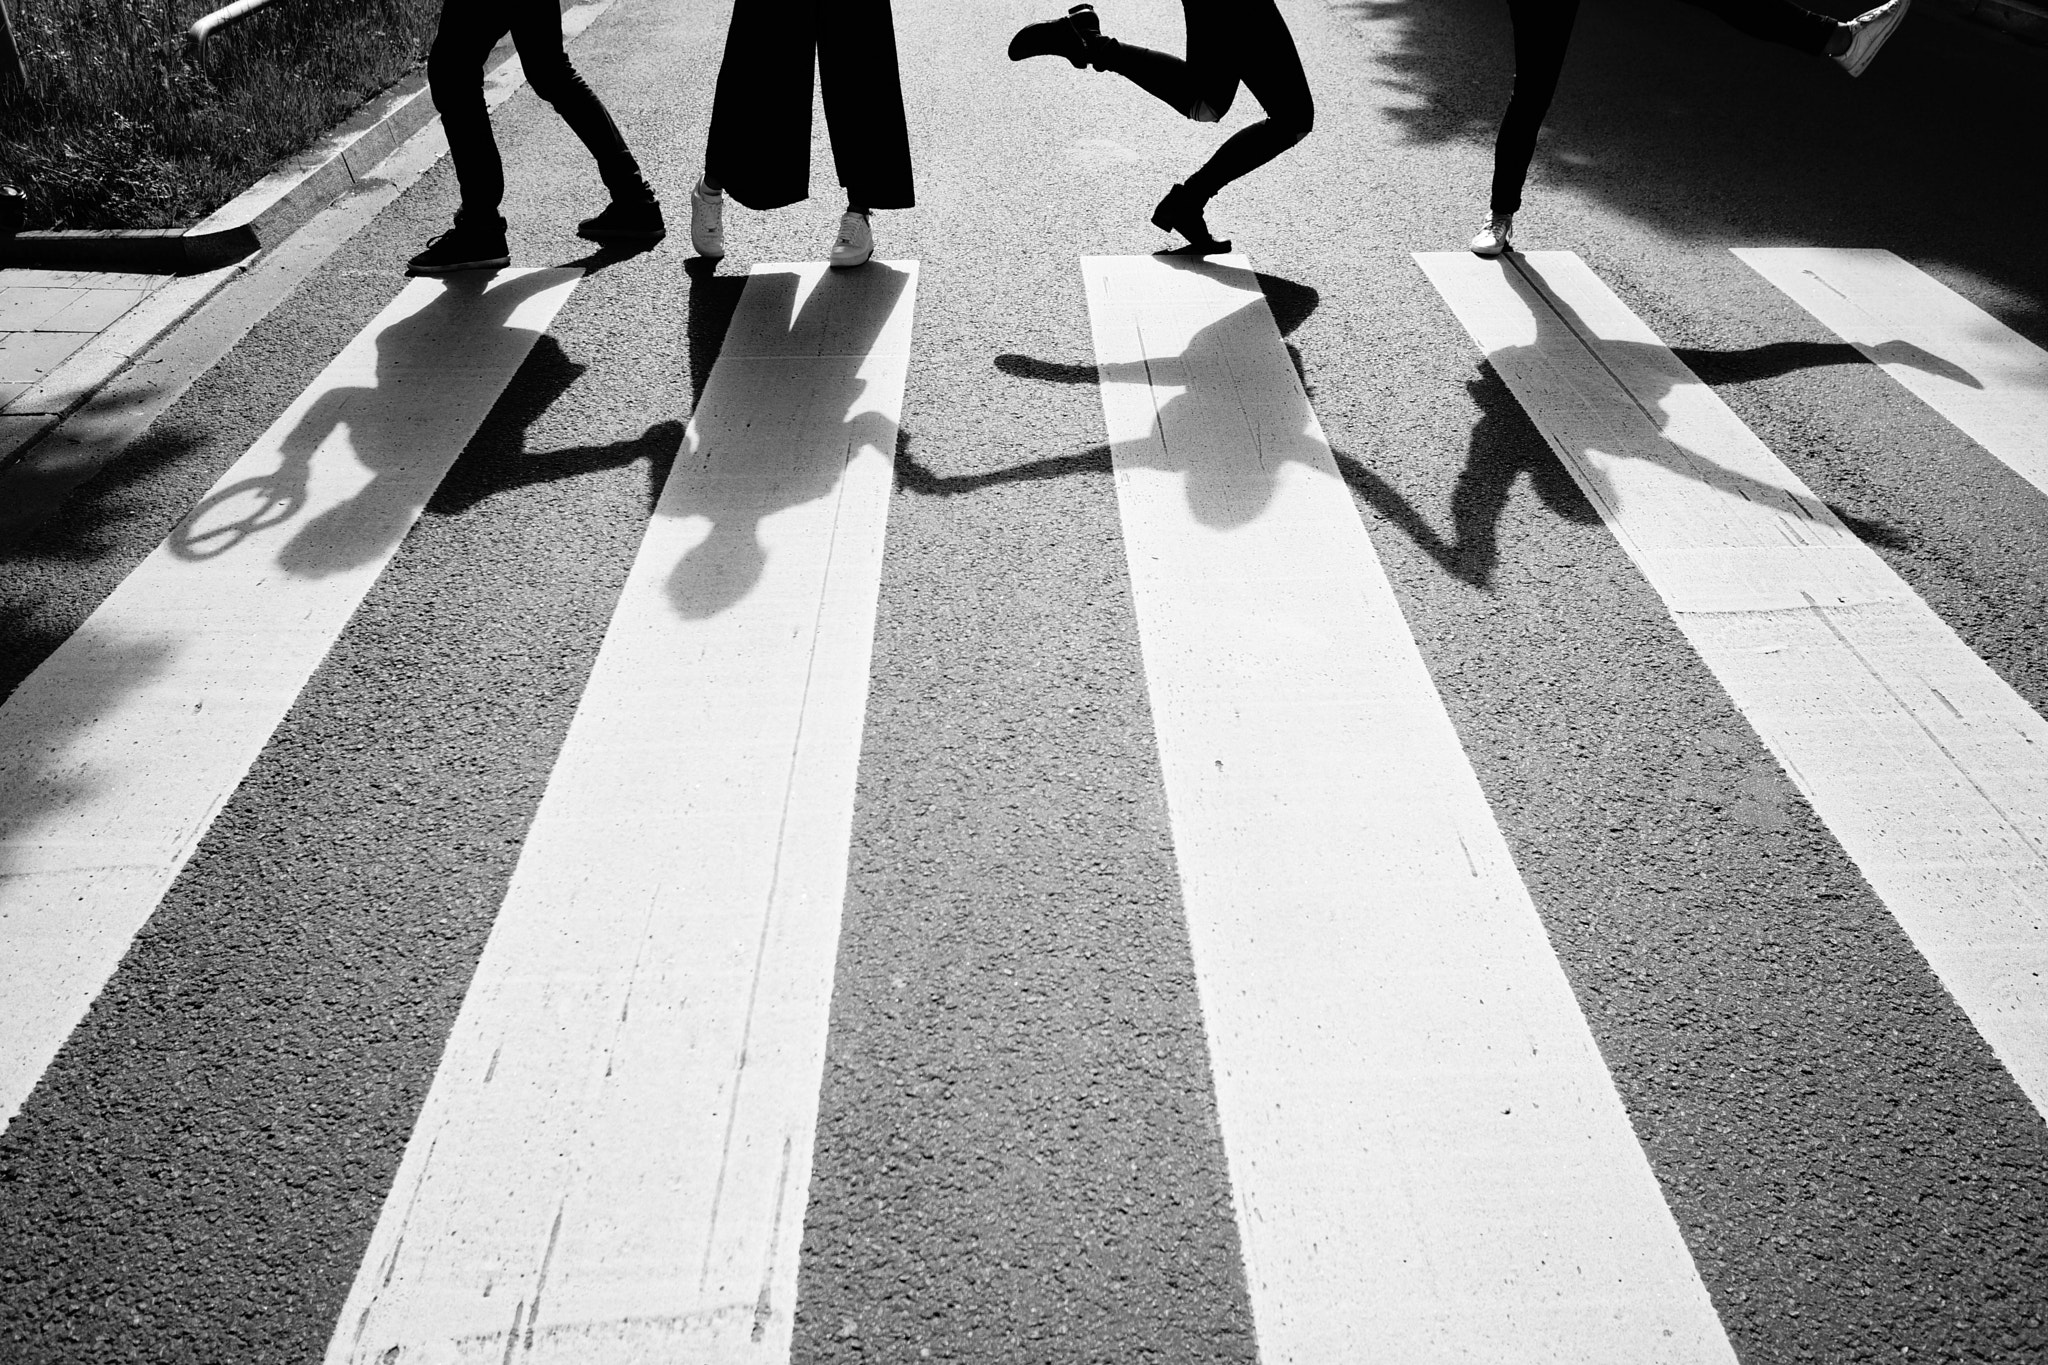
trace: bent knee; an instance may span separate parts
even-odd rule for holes
[[[580,77],[565,57],[559,61],[543,61],[526,68],[524,72],[525,79],[535,95],[551,105],[558,103],[562,96],[572,94],[584,85]]]

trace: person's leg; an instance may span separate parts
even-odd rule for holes
[[[808,197],[813,78],[816,62],[817,4],[775,0],[736,0],[715,90],[706,153],[705,179],[709,187],[724,191],[749,208],[764,210],[799,202]]]
[[[601,177],[613,200],[625,204],[652,204],[655,198],[626,142],[605,107],[570,62],[564,49],[559,8],[555,0],[501,0],[498,11],[507,16],[526,79],[536,94],[551,105],[592,154]]]
[[[1095,50],[1094,63],[1097,69],[1118,74],[1188,118],[1205,122],[1219,121],[1234,101],[1237,82],[1233,79],[1225,85],[1212,78],[1204,81],[1189,61],[1164,53],[1103,37]]]
[[[428,59],[430,93],[445,130],[461,196],[456,223],[502,228],[503,171],[483,93],[483,66],[492,47],[508,28],[503,9],[489,0],[444,0],[438,28]]]
[[[1789,0],[1683,0],[1687,4],[1709,11],[1736,29],[1759,40],[1787,46],[1814,56],[1834,55],[1847,47],[1849,30],[1846,25],[1825,16],[1811,12]]]
[[[875,209],[905,209],[915,205],[912,166],[889,0],[828,0],[819,8],[818,65],[822,99],[838,177],[848,196],[848,211],[863,214]]]
[[[1514,35],[1515,70],[1511,97],[1498,131],[1490,203],[1495,218],[1509,217],[1520,210],[1522,192],[1538,135],[1556,89],[1578,7],[1578,0],[1508,0]]]
[[[1238,75],[1266,114],[1262,120],[1234,133],[1200,169],[1186,179],[1186,190],[1205,202],[1228,184],[1267,163],[1305,138],[1314,128],[1314,102],[1297,49],[1283,19],[1268,2],[1265,13],[1249,26],[1234,26],[1228,36],[1239,44]]]

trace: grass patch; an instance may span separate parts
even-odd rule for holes
[[[441,0],[281,0],[215,35],[203,56],[186,52],[181,35],[191,23],[227,0],[7,0],[32,92],[0,110],[0,180],[26,191],[28,228],[182,228],[202,218],[422,62],[434,32]]]

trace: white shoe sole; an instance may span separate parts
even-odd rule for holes
[[[473,270],[509,268],[510,262],[509,255],[482,258],[462,262],[424,266],[408,265],[406,273],[414,277],[433,277]]]

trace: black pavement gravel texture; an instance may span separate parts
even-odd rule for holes
[[[1155,250],[1150,206],[1219,139],[1110,76],[1002,56],[1010,31],[1059,7],[897,0],[920,206],[876,217],[882,256],[923,263],[797,1310],[797,1361],[1243,1361],[1256,1355],[1096,392],[1077,255]],[[1482,211],[1491,131],[1510,76],[1499,0],[1284,0],[1319,100],[1313,137],[1216,201],[1211,219],[1251,255],[1397,593],[1733,1343],[1744,1361],[2036,1361],[2048,1350],[2048,1131],[1703,665],[1409,257],[1461,245]],[[837,218],[821,122],[809,205],[730,216],[731,258],[690,265],[685,227],[726,7],[622,0],[573,50],[656,179],[676,235],[648,255],[598,258],[21,1115],[0,1139],[0,1357],[24,1362],[308,1360],[324,1350],[658,489],[750,262],[820,257]],[[2033,115],[2043,56],[1939,16],[1915,16],[1863,80],[1752,42],[1678,3],[1588,0],[1517,242],[1578,252],[2036,708],[2048,705],[2048,522],[2041,496],[1828,335],[1726,251],[1744,245],[1888,246],[2048,345],[2048,270],[2016,225],[2041,222],[2045,188],[1995,133]],[[445,164],[338,254],[54,523],[7,554],[0,594],[0,688],[12,688],[85,616],[403,283],[396,270],[454,206]],[[588,260],[570,227],[602,199],[587,157],[529,91],[500,111],[518,263]],[[1176,48],[1176,6],[1110,0],[1112,34]]]

